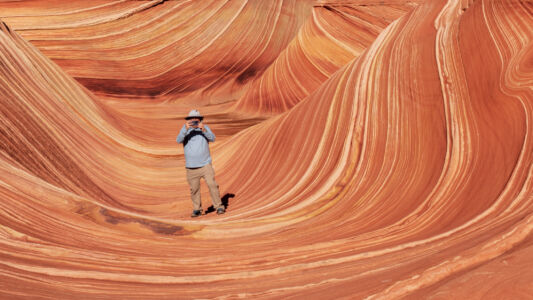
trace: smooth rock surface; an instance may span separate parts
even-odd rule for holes
[[[533,137],[533,2],[525,0],[335,1],[62,1],[0,1],[0,298],[9,299],[256,299],[529,299],[533,293]],[[222,216],[212,213],[190,220],[191,205],[182,149],[174,140],[189,109],[198,107],[219,139],[211,147],[218,182],[229,210]],[[204,209],[210,205],[207,189],[203,186]]]

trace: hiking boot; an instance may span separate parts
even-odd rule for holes
[[[225,208],[223,207],[219,207],[217,210],[217,214],[220,214],[218,215],[223,214],[225,213]]]
[[[200,210],[193,210],[192,214],[191,215],[192,218],[197,217],[202,215],[202,211]]]

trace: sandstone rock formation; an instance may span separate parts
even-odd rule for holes
[[[0,299],[188,299],[193,298],[344,299],[465,299],[526,299],[533,294],[533,116],[533,2],[525,0],[335,1],[77,1],[0,1]],[[217,178],[229,209],[223,217],[211,214],[192,220],[182,150],[174,141],[184,115],[194,106],[201,110],[219,138],[211,147]]]

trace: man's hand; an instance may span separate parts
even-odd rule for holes
[[[185,124],[186,125],[186,129],[189,130],[191,128],[199,128],[203,130],[204,130],[203,123],[198,119],[190,119],[192,120],[187,120]]]

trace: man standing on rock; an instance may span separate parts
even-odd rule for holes
[[[190,186],[192,202],[193,202],[193,212],[191,217],[197,217],[202,215],[202,208],[200,190],[200,179],[203,178],[207,184],[213,204],[217,214],[221,214],[225,213],[225,209],[221,201],[218,185],[215,180],[215,175],[213,167],[208,142],[215,142],[215,136],[208,126],[203,123],[203,116],[196,110],[191,110],[188,116],[185,118],[186,122],[181,129],[177,138],[177,143],[183,143],[184,147],[184,152],[186,163],[187,180]]]

